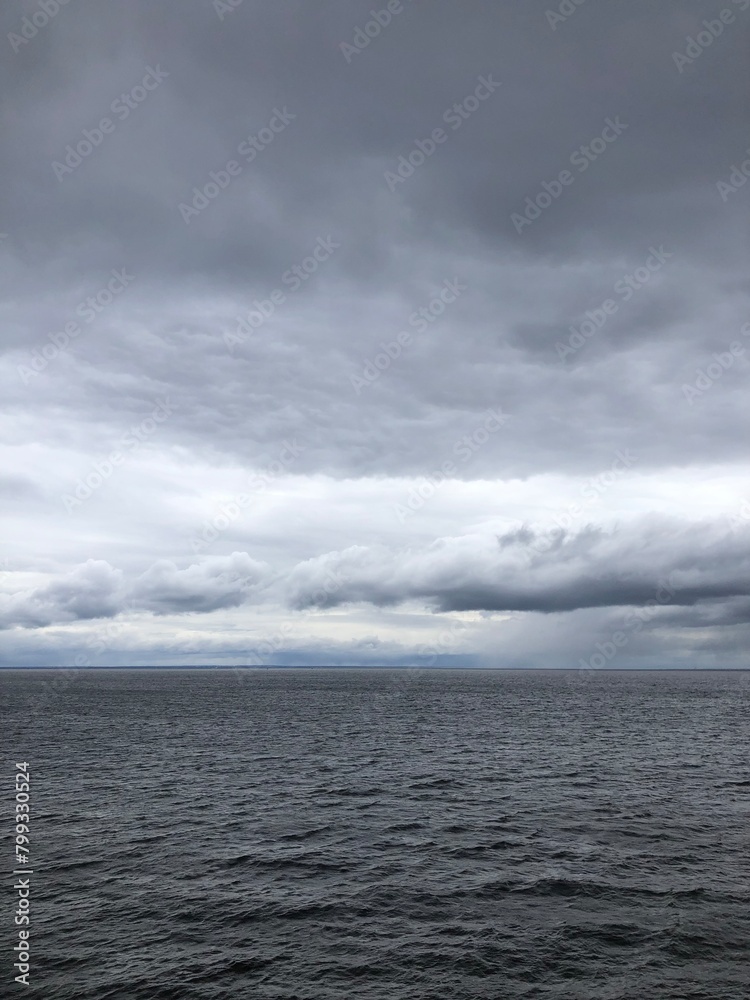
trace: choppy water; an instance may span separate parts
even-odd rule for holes
[[[748,702],[750,675],[739,673],[562,673],[326,670],[212,671],[85,671],[63,678],[49,671],[0,674],[8,795],[14,759],[28,759],[32,774],[33,922],[31,995],[51,1000],[250,998],[257,1000],[540,998],[627,1000],[749,997],[750,944]],[[5,958],[1,990],[18,990]],[[11,940],[11,917],[6,915],[3,940]]]

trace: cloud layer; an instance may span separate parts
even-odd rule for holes
[[[114,6],[79,0],[46,15],[33,0],[0,12],[3,147],[0,151],[0,386],[6,413],[0,447],[6,529],[0,556],[0,663],[68,662],[105,621],[124,623],[99,656],[102,662],[173,662],[172,651],[230,662],[289,624],[270,659],[411,662],[450,623],[471,621],[459,643],[437,650],[438,662],[491,664],[493,649],[512,650],[513,663],[566,667],[607,632],[620,607],[644,607],[665,579],[675,590],[617,659],[632,665],[720,665],[740,662],[747,606],[747,448],[750,308],[747,272],[748,112],[744,86],[750,0],[731,0],[711,13],[699,0],[596,0],[564,14],[540,0],[514,5],[408,0],[383,7],[355,0],[218,3],[196,0],[156,8],[146,0]]]

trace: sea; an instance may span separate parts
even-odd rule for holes
[[[3,877],[29,882],[29,986],[15,982],[13,905],[3,906],[0,995],[63,1000],[496,1000],[700,1000],[746,1000],[750,995],[750,738],[750,673],[722,671],[546,671],[280,668],[260,669],[0,671],[0,704],[3,745]],[[16,764],[26,764],[29,781],[28,864],[12,853]]]

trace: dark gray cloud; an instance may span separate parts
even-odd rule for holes
[[[228,558],[210,558],[181,570],[168,560],[160,560],[133,581],[125,581],[123,572],[102,560],[90,560],[48,585],[16,593],[10,598],[0,602],[0,628],[17,626],[37,628],[70,621],[111,618],[125,612],[146,611],[155,615],[180,614],[205,614],[219,609],[237,607],[248,600],[261,582],[268,578],[268,568],[243,553],[234,553]]]
[[[652,605],[690,605],[719,598],[750,597],[750,531],[738,538],[728,534],[725,526],[671,523],[663,519],[649,519],[612,532],[594,528],[542,537],[527,528],[500,537],[494,550],[483,536],[441,539],[422,552],[395,553],[355,547],[338,554],[324,556],[303,568],[294,569],[289,578],[296,606],[312,603],[328,607],[352,601],[367,601],[383,606],[415,599],[425,600],[439,611],[530,611],[548,613],[593,608]],[[324,577],[333,580],[339,577],[342,584],[321,592]]]
[[[21,626],[27,628],[41,628],[53,623],[86,619],[112,617],[122,609],[120,593],[122,586],[122,573],[116,570],[103,560],[89,560],[47,585],[13,593],[0,601],[0,627]]]
[[[750,528],[735,538],[723,525],[682,523],[652,517],[609,532],[589,525],[580,531],[541,535],[524,526],[494,540],[482,535],[439,539],[423,550],[394,551],[381,547],[353,546],[341,552],[331,552],[279,571],[238,551],[227,557],[211,557],[181,569],[162,559],[132,581],[104,561],[91,560],[51,584],[16,595],[3,607],[3,626],[38,627],[72,620],[113,617],[124,612],[143,611],[156,615],[205,614],[250,603],[277,603],[296,611],[312,607],[331,608],[357,603],[386,607],[418,600],[440,613],[473,611],[554,613],[610,607],[688,607],[724,599],[725,606],[701,608],[689,625],[746,623],[750,593]],[[679,616],[661,621],[683,622]]]

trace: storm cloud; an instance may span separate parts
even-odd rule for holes
[[[672,590],[619,660],[624,666],[744,664],[750,515],[747,452],[750,313],[747,269],[750,159],[746,70],[750,1],[602,0],[582,4],[334,0],[318,6],[299,0],[109,4],[24,0],[0,13],[3,146],[0,150],[0,357],[4,522],[0,567],[0,662],[68,662],[106,620],[126,623],[100,662],[163,662],[168,646],[233,664],[262,637],[291,626],[270,660],[377,662],[409,662],[448,622],[472,622],[461,644],[462,663],[493,664],[493,649],[513,649],[513,663],[569,667],[624,607],[646,607],[666,580]],[[456,649],[441,647],[438,662],[455,662]]]

